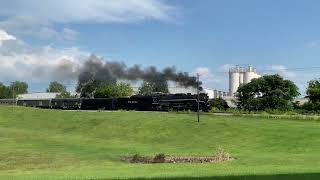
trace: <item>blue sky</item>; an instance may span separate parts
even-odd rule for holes
[[[9,46],[7,41],[0,46],[0,61],[13,61],[6,54],[10,51],[17,51],[9,48],[20,47],[24,51],[11,53],[17,55],[15,61],[31,54],[27,64],[23,59],[21,67],[28,67],[29,63],[39,63],[40,59],[54,65],[55,60],[62,56],[77,62],[79,57],[92,53],[110,60],[124,61],[127,65],[140,64],[144,66],[155,65],[161,69],[168,66],[175,66],[180,70],[192,73],[199,71],[204,72],[203,76],[204,86],[224,90],[228,89],[226,69],[232,65],[253,65],[262,74],[278,73],[297,83],[303,93],[307,81],[314,78],[320,77],[319,69],[307,68],[320,66],[319,60],[320,54],[320,2],[315,0],[261,0],[200,0],[126,0],[113,1],[87,0],[82,1],[68,0],[65,4],[63,0],[40,2],[31,0],[26,3],[22,0],[3,1],[0,10],[0,29],[13,36],[18,43]],[[27,80],[35,85],[31,90],[40,91],[51,76],[45,76],[41,79],[32,77]],[[12,75],[2,75],[1,81],[8,81],[15,78],[27,77],[23,73],[19,76],[15,76],[12,69]],[[307,67],[299,71],[294,68]],[[1,48],[6,50],[1,53]]]

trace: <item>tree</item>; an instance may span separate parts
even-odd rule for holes
[[[78,80],[78,84],[76,88],[76,90],[79,94],[80,92],[80,97],[91,98],[95,97],[96,91],[103,91],[101,90],[109,86],[116,86],[116,79],[111,76],[106,72],[106,74],[102,75],[97,75],[97,73],[87,72],[82,72],[79,76]],[[101,71],[100,74],[103,74]]]
[[[12,98],[11,96],[10,98],[10,93],[11,93],[9,89],[10,88],[6,86],[2,83],[0,83],[0,99],[5,99]]]
[[[46,91],[49,92],[58,93],[62,93],[67,91],[66,88],[67,87],[62,84],[56,81],[51,81],[53,82],[50,82],[49,86]]]
[[[67,90],[66,86],[65,86],[62,84],[56,81],[51,81],[53,82],[50,82],[49,86],[46,91],[49,92],[56,93],[60,93],[57,96],[57,98],[74,98],[77,96],[72,96]]]
[[[315,79],[317,80],[312,80],[308,82],[308,87],[306,92],[307,96],[309,99],[311,103],[320,103],[320,80]]]
[[[127,97],[132,95],[133,94],[133,90],[130,85],[131,84],[125,83],[119,83],[116,87],[117,97]]]
[[[154,75],[154,76],[147,80],[143,82],[142,86],[139,89],[139,94],[146,95],[151,95],[151,94],[160,92],[161,93],[169,93],[168,84],[168,83],[164,76],[160,75]]]
[[[238,102],[237,104],[239,108],[251,111],[257,111],[269,109],[287,110],[292,108],[293,106],[292,102],[293,98],[298,96],[299,94],[297,86],[290,80],[284,80],[281,76],[277,75],[267,75],[257,79],[253,79],[250,83],[243,85],[239,87],[237,92]]]
[[[98,88],[94,93],[94,98],[114,98],[115,96],[115,92],[114,87],[109,85],[110,86],[106,86]]]
[[[133,90],[130,86],[129,84],[125,83],[121,83],[119,84],[114,86],[110,85],[108,85],[101,87],[96,90],[94,94],[94,98],[114,98],[127,97],[132,95],[133,94]]]
[[[306,92],[307,96],[309,100],[309,101],[301,106],[301,108],[310,111],[319,111],[320,109],[320,79],[316,79],[308,82],[308,86]]]
[[[156,76],[152,79],[147,82],[151,84],[153,88],[153,92],[158,92],[167,93],[169,92],[168,88],[168,84],[167,81],[163,75],[158,75]]]
[[[212,108],[217,108],[219,110],[227,110],[229,107],[227,103],[224,99],[220,98],[216,98],[216,99],[209,100],[209,102]]]
[[[142,86],[140,87],[139,88],[139,94],[144,95],[149,95],[153,94],[153,88],[151,84],[146,82],[143,82]]]
[[[12,82],[8,88],[9,88],[10,95],[8,96],[16,98],[18,94],[23,94],[28,93],[28,84],[26,82],[14,81],[16,82]]]
[[[72,96],[70,93],[70,92],[65,91],[60,93],[55,97],[60,98],[76,98],[77,96],[76,95]]]

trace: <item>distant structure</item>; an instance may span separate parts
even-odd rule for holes
[[[204,87],[202,92],[207,94],[210,100],[211,99],[222,98],[228,96],[228,93],[226,92],[214,89],[206,88]]]
[[[234,67],[229,69],[229,96],[234,96],[238,89],[240,85],[245,84],[251,82],[252,79],[261,77],[252,66],[248,66],[247,68],[241,67],[238,65]]]
[[[188,94],[187,93],[193,94],[197,94],[197,89],[193,87],[189,87],[175,86],[170,86],[172,87],[168,87],[169,93],[175,94],[178,93]],[[228,92],[226,92],[214,89],[203,87],[203,91],[202,89],[201,93],[206,93],[208,95],[209,99],[222,98],[228,96]],[[138,94],[139,90],[139,87],[132,87],[134,91],[134,94]]]
[[[46,99],[52,99],[57,97],[57,95],[61,94],[59,93],[53,93],[41,92],[37,92],[35,93],[21,94],[17,96],[17,99],[23,100],[26,99],[31,100]]]

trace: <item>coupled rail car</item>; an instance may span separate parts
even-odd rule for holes
[[[157,94],[155,95],[146,96],[142,95],[136,95],[126,98],[97,98],[93,99],[79,98],[72,98],[68,99],[58,98],[50,99],[28,100],[17,100],[17,105],[23,106],[54,109],[77,110],[119,110],[121,109],[126,110],[149,111],[170,111],[168,110],[182,111],[186,110],[197,111],[198,106],[198,102],[197,95],[185,94]],[[200,94],[199,99],[200,110],[206,112],[211,109],[210,105],[208,101],[209,99],[207,94]]]

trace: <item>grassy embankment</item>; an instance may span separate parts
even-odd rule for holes
[[[86,112],[46,110],[18,107],[13,108],[0,106],[0,179],[94,179],[117,178],[178,178],[195,177],[225,179],[320,179],[320,121],[280,119],[269,119],[261,117],[245,117],[202,115],[201,122],[197,124],[195,114],[158,113],[144,112]],[[236,160],[219,164],[127,164],[119,160],[122,155],[132,155],[137,153],[143,155],[154,155],[160,153],[172,155],[211,155],[219,146],[238,159]]]

